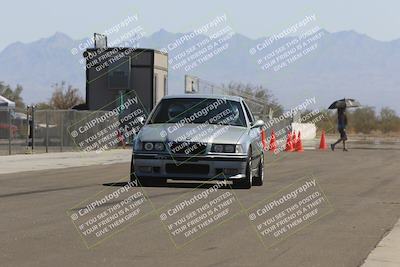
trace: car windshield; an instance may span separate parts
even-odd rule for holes
[[[163,99],[157,107],[149,121],[149,124],[170,123],[195,123],[199,124],[203,123],[239,126],[245,127],[246,125],[242,108],[240,102],[223,99],[190,98],[175,98],[171,99]]]

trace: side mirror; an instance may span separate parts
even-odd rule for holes
[[[251,128],[258,128],[264,126],[265,124],[263,120],[258,120],[256,121],[251,124]]]

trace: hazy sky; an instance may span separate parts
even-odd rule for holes
[[[113,1],[71,0],[67,1],[47,0],[28,0],[24,1],[14,0],[2,0],[0,22],[0,51],[9,44],[16,41],[29,42],[52,35],[58,31],[66,33],[75,39],[92,36],[93,32],[101,32],[119,22],[126,16],[137,14],[139,19],[138,23],[142,26],[148,35],[162,28],[172,32],[187,32],[219,15],[226,14],[229,23],[235,31],[252,38],[263,37],[279,31],[309,15],[315,14],[317,18],[317,24],[329,31],[354,30],[368,35],[379,40],[391,40],[400,38],[399,0],[344,0],[326,1],[322,0],[258,1],[209,0],[187,1],[155,0],[151,1],[121,0]]]

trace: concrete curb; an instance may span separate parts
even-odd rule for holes
[[[365,267],[396,267],[400,266],[400,219],[395,225],[388,235],[383,238],[376,247],[369,255],[362,266]]]

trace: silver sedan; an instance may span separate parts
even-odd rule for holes
[[[261,137],[261,130],[264,125],[263,120],[255,120],[251,112],[242,97],[230,96],[200,95],[189,95],[168,96],[163,98],[152,111],[143,127],[136,136],[134,141],[131,168],[131,181],[137,181],[141,184],[149,185],[165,183],[167,179],[203,180],[232,180],[235,187],[249,188],[253,185],[262,185],[264,176],[264,153]]]

